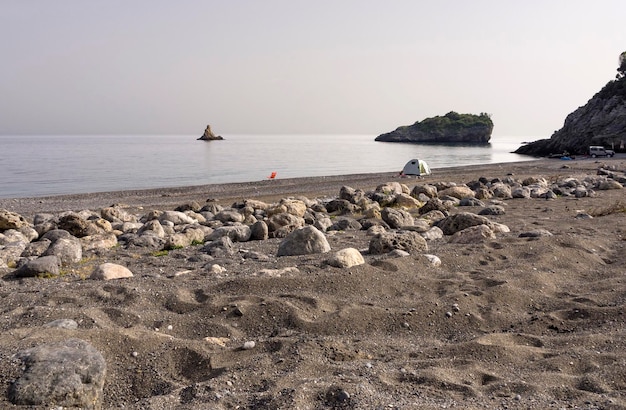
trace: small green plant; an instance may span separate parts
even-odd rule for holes
[[[204,245],[204,241],[197,240],[193,240],[191,243],[192,246]]]
[[[155,251],[151,253],[151,255],[157,257],[166,256],[170,253],[169,252],[168,250],[158,250],[160,251]]]

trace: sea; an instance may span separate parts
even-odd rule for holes
[[[530,161],[535,158],[511,153],[525,142],[540,139],[535,137],[493,137],[488,145],[441,145],[377,142],[374,135],[223,135],[224,141],[203,141],[192,135],[80,135],[0,136],[0,198],[40,197],[68,194],[103,192],[266,180],[274,172],[281,178],[399,172],[410,159],[425,160],[435,174],[439,168],[484,164]]]

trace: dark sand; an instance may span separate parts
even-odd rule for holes
[[[516,199],[505,201],[506,215],[491,217],[512,229],[493,240],[467,245],[431,241],[428,252],[441,258],[443,265],[433,268],[422,254],[399,258],[365,255],[366,263],[346,270],[325,265],[328,255],[275,257],[279,239],[236,244],[239,249],[269,254],[267,262],[238,259],[215,261],[227,269],[223,274],[209,274],[195,258],[197,251],[193,247],[170,252],[166,257],[155,257],[149,251],[116,249],[92,255],[57,279],[16,279],[7,274],[0,283],[2,301],[0,382],[6,387],[22,372],[11,356],[22,349],[52,341],[76,338],[86,340],[103,354],[108,366],[103,405],[105,409],[326,409],[553,408],[626,409],[626,252],[626,215],[621,211],[602,216],[602,210],[625,199],[624,190],[609,190],[588,198]],[[342,185],[368,190],[383,182],[398,181],[409,186],[438,181],[463,183],[482,178],[542,176],[549,180],[597,174],[599,160],[539,161],[441,169],[425,179],[400,178],[392,174],[381,174],[291,179],[234,184],[23,199],[0,199],[0,207],[31,217],[36,213],[99,208],[121,203],[141,214],[153,209],[170,209],[188,202],[213,200],[225,206],[247,197],[269,201],[302,195],[312,199],[337,195]],[[125,265],[136,275],[132,278],[106,282],[84,279],[95,265],[106,261]],[[333,252],[346,247],[367,249],[369,239],[363,232],[346,231],[327,236]],[[62,318],[79,322],[78,330],[49,329],[43,324]],[[553,237],[520,238],[518,233],[536,229],[549,230]],[[0,408],[22,408],[10,405],[5,395],[0,395]],[[626,169],[624,160],[604,160],[619,169]],[[261,270],[295,268],[274,276]],[[599,215],[591,219],[575,218],[580,211]],[[246,341],[255,341],[254,349],[240,349]]]

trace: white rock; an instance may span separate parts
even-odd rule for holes
[[[90,277],[91,279],[100,280],[108,280],[126,278],[133,276],[132,272],[127,268],[121,265],[110,263],[103,263],[95,268]]]
[[[364,264],[365,262],[363,257],[357,249],[353,248],[346,248],[336,252],[328,261],[329,265],[340,268],[347,268],[355,266]]]

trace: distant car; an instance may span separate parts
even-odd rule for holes
[[[602,146],[590,146],[589,149],[589,155],[594,158],[600,156],[613,157],[616,153],[612,150],[606,149]]]

